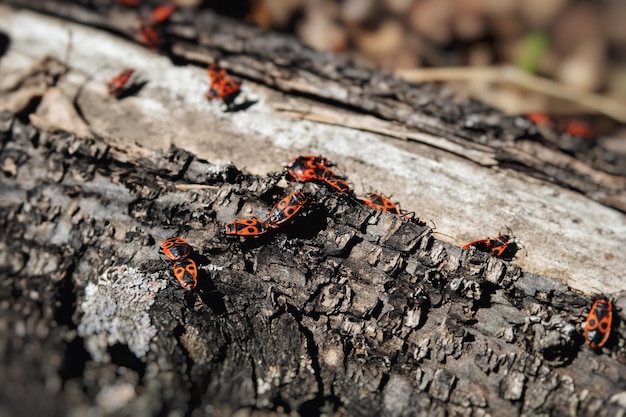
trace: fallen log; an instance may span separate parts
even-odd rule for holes
[[[38,88],[42,97],[0,117],[1,209],[0,266],[0,339],[3,352],[0,373],[6,387],[0,405],[10,415],[218,415],[322,414],[355,415],[523,415],[618,415],[624,411],[625,382],[623,313],[626,302],[615,282],[612,337],[603,349],[592,350],[585,344],[582,327],[594,297],[573,290],[560,279],[527,271],[514,263],[440,239],[431,228],[362,205],[353,194],[337,194],[323,184],[285,182],[279,174],[253,174],[231,163],[212,163],[174,145],[164,152],[141,147],[122,135],[108,135],[89,110],[103,96],[87,91],[76,100],[84,117],[72,113],[73,105],[56,86],[68,69],[61,61],[45,60],[9,93]],[[274,203],[296,188],[309,193],[312,203],[286,227],[258,238],[234,239],[222,235],[225,222],[244,217],[266,218]],[[198,266],[198,286],[186,292],[172,275],[172,262],[158,255],[162,240],[182,235],[194,249],[191,256]],[[429,115],[448,130],[442,134],[425,128],[427,142],[449,153],[455,147],[432,139],[467,135],[457,121],[448,122]],[[471,145],[477,153],[496,155],[496,161],[512,160],[488,144]],[[447,108],[464,112],[442,99]],[[408,128],[395,126],[394,134]]]
[[[228,416],[238,410],[311,414],[342,412],[350,415],[459,414],[465,415],[538,413],[576,415],[613,415],[624,408],[624,325],[615,326],[612,346],[598,354],[585,345],[580,329],[592,300],[548,277],[528,274],[506,261],[475,250],[467,251],[436,239],[429,228],[365,206],[353,198],[308,183],[307,190],[315,195],[315,204],[289,227],[268,237],[229,241],[221,232],[224,223],[236,217],[266,216],[273,202],[298,185],[280,186],[277,178],[249,175],[233,166],[216,166],[176,147],[163,154],[61,132],[45,133],[9,114],[2,115],[2,157],[5,177],[2,187],[2,299],[3,381],[14,388],[2,402],[17,414],[87,412],[94,407],[102,413],[155,415],[167,410],[193,415],[196,411]],[[191,245],[200,270],[197,289],[185,292],[172,276],[171,265],[158,257],[161,241],[174,235],[184,236]],[[208,186],[178,191],[176,184],[202,184]],[[626,298],[618,298],[615,306],[625,305]]]

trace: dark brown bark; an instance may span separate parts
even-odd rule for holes
[[[240,409],[263,414],[271,410],[305,414],[334,413],[350,415],[492,415],[545,413],[553,415],[616,415],[623,408],[616,399],[624,389],[623,326],[616,327],[612,344],[599,355],[584,345],[580,327],[591,301],[548,277],[526,274],[512,264],[479,252],[468,252],[433,238],[430,229],[363,206],[353,199],[316,186],[316,203],[289,228],[267,238],[233,242],[220,235],[223,222],[241,215],[242,206],[261,217],[286,190],[277,186],[276,179],[251,177],[231,166],[217,168],[178,148],[163,155],[60,133],[42,133],[9,114],[3,114],[1,156],[5,169],[2,184],[2,332],[3,359],[0,374],[7,388],[2,404],[13,415],[61,415],[93,406],[116,415],[158,415],[175,410],[187,415],[228,415]],[[198,291],[185,292],[172,277],[169,264],[158,257],[160,240],[175,234],[188,238],[201,271]],[[175,184],[208,184],[215,188],[176,191]]]
[[[118,416],[270,414],[333,415],[620,415],[625,409],[626,376],[623,313],[618,308],[611,341],[597,353],[585,346],[581,328],[592,301],[550,277],[526,273],[508,261],[439,241],[431,229],[366,207],[351,196],[336,195],[323,186],[306,184],[302,187],[313,195],[314,203],[288,227],[265,237],[245,240],[229,239],[222,235],[223,223],[239,217],[266,216],[273,203],[300,184],[283,184],[277,175],[253,176],[231,165],[216,166],[176,147],[163,154],[111,139],[85,139],[66,132],[38,130],[28,120],[32,106],[17,115],[5,113],[0,116],[0,230],[0,381],[0,410],[10,415],[87,415],[93,413]],[[205,12],[196,16],[181,11],[167,28],[174,58],[204,62],[224,54],[232,71],[284,90],[334,102],[426,131],[497,156],[498,162],[520,164],[583,192],[603,190],[620,204],[624,191],[597,178],[623,180],[624,160],[596,147],[587,153],[581,143],[555,141],[515,125],[517,121],[471,101],[457,105],[434,86],[410,86],[391,77],[304,49],[292,40],[225,21]],[[172,276],[170,261],[162,261],[157,251],[163,239],[180,234],[191,243],[200,269],[198,290],[185,292]],[[134,28],[113,27],[116,22],[75,4],[35,1],[29,5],[131,35]],[[542,163],[535,146],[552,149],[551,164]],[[48,70],[39,77],[52,85],[60,70]],[[626,299],[616,295],[614,302],[624,308]]]

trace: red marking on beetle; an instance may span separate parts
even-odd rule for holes
[[[571,135],[579,137],[586,139],[595,139],[596,135],[595,133],[589,124],[583,121],[578,120],[574,120],[566,123],[562,129],[562,131]]]
[[[173,237],[166,240],[162,242],[162,251],[165,256],[172,260],[178,260],[184,258],[188,256],[191,250],[190,246],[184,238],[180,237]]]
[[[380,193],[369,193],[360,201],[364,204],[370,207],[384,212],[388,212],[411,221],[421,226],[426,226],[426,223],[415,216],[415,213],[409,213],[399,208],[399,203],[394,203],[391,199]]]
[[[197,267],[195,262],[190,259],[184,258],[179,260],[174,264],[173,269],[174,276],[185,290],[188,290],[196,287],[197,283]]]
[[[508,235],[503,234],[497,236],[494,238],[488,238],[471,242],[463,246],[463,250],[467,250],[471,247],[475,247],[478,251],[488,252],[497,257],[504,257],[507,253],[508,250],[513,248],[514,240]]]
[[[135,71],[132,69],[126,69],[120,73],[110,80],[107,85],[108,89],[109,95],[113,95],[117,97],[121,93]]]
[[[151,49],[157,50],[163,45],[163,41],[157,30],[155,26],[150,24],[146,24],[141,26],[138,36],[141,42],[146,46]]]
[[[289,180],[305,181],[313,181],[317,180],[322,181],[335,178],[335,174],[329,167],[334,166],[327,158],[320,156],[307,155],[305,156],[299,156],[291,160],[286,166]]]
[[[351,187],[345,180],[336,177],[334,173],[329,167],[334,165],[328,159],[322,156],[307,155],[305,156],[299,156],[291,160],[286,166],[287,172],[286,178],[291,181],[300,181],[304,182],[311,181],[317,181],[322,182],[329,186],[334,191],[340,193],[347,193],[351,191]]]
[[[545,127],[552,128],[554,127],[554,123],[550,117],[547,114],[538,112],[532,112],[534,113],[529,113],[524,115],[524,117],[536,124],[537,126],[541,126]]]
[[[135,7],[135,8],[140,6],[142,2],[142,0],[116,0],[117,2],[118,3],[128,7]]]
[[[226,70],[222,68],[216,62],[209,65],[207,70],[210,81],[210,85],[209,89],[205,95],[208,100],[223,99],[226,101],[232,101],[240,91],[240,89],[242,82],[238,79],[229,75]]]
[[[173,13],[176,10],[177,6],[172,4],[166,4],[164,5],[157,6],[152,10],[151,17],[151,24],[160,24],[166,22]]]
[[[256,218],[250,218],[246,219],[241,219],[235,220],[230,222],[225,225],[225,234],[232,236],[259,236],[265,234],[269,230],[269,226],[267,222],[261,220]]]
[[[332,179],[328,179],[324,181],[325,183],[326,184],[332,188],[332,190],[338,193],[347,193],[351,191],[351,187],[350,186],[347,182],[341,179],[334,178]]]
[[[609,339],[612,325],[612,315],[613,305],[608,299],[602,298],[594,301],[586,321],[584,331],[584,336],[586,341],[592,349],[595,349],[603,347]]]
[[[400,215],[402,214],[397,204],[387,197],[381,194],[377,193],[367,193],[361,202],[366,205],[375,209],[380,210],[384,212],[389,212],[393,214]]]
[[[276,203],[272,209],[270,210],[268,222],[269,227],[273,228],[277,228],[293,219],[306,205],[309,200],[305,194],[299,191],[297,191],[288,195]]]
[[[138,36],[141,42],[150,49],[160,49],[163,44],[163,40],[158,31],[159,27],[165,23],[176,9],[178,7],[170,3],[164,5],[156,6],[148,17],[141,20],[141,24]]]

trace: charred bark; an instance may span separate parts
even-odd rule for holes
[[[474,250],[466,251],[436,239],[429,228],[366,207],[349,196],[335,194],[323,186],[305,185],[316,201],[291,226],[265,238],[232,241],[221,234],[223,223],[241,216],[266,216],[272,204],[299,184],[284,185],[277,176],[255,177],[232,166],[216,166],[176,147],[163,154],[97,139],[82,139],[66,132],[46,133],[10,114],[1,115],[2,204],[0,336],[2,351],[3,409],[14,415],[59,415],[97,413],[116,415],[230,415],[239,409],[243,414],[344,415],[617,415],[625,410],[624,325],[616,323],[610,345],[597,353],[586,347],[580,330],[591,301],[549,277],[527,274],[508,262]],[[157,254],[162,240],[173,235],[183,235],[193,247],[200,272],[197,290],[185,292],[171,275],[171,265]],[[178,190],[182,184],[197,184],[189,191]]]
[[[581,328],[593,300],[546,276],[529,274],[507,261],[440,241],[430,228],[364,206],[352,196],[335,194],[322,185],[286,183],[275,173],[256,177],[232,165],[215,165],[177,147],[160,153],[108,138],[86,138],[60,130],[41,129],[43,120],[32,113],[39,103],[34,100],[18,114],[0,114],[0,227],[0,381],[0,410],[10,415],[248,415],[290,414],[295,415],[620,415],[626,410],[625,326],[621,324],[626,298],[616,295],[613,334],[606,348],[593,352],[584,342]],[[314,53],[286,37],[262,31],[203,12],[178,11],[165,28],[170,56],[181,63],[221,60],[230,71],[284,91],[334,103],[440,137],[508,167],[523,168],[624,211],[624,158],[595,144],[540,132],[521,118],[509,118],[472,100],[454,104],[445,91],[431,85],[415,86],[336,57]],[[267,215],[274,202],[299,187],[312,195],[313,203],[287,227],[259,238],[233,239],[222,235],[223,224],[236,218]],[[36,0],[27,6],[133,38],[140,14],[117,6]],[[172,264],[158,255],[162,239],[182,235],[193,247],[192,257],[199,266],[198,287],[185,292],[172,276]],[[65,70],[52,62],[15,88],[32,87],[35,77],[45,92]]]

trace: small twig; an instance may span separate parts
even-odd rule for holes
[[[395,74],[409,82],[456,81],[475,81],[506,82],[515,84],[526,89],[538,92],[546,95],[573,102],[579,105],[604,114],[626,124],[626,106],[619,102],[610,98],[576,89],[546,78],[530,74],[512,66],[503,66],[501,67],[486,67],[472,68],[468,67],[454,68],[439,68],[398,70]]]
[[[400,69],[395,72],[397,76],[407,81],[418,83],[422,82],[445,81],[499,81],[503,79],[503,69],[499,67],[440,67],[438,68],[428,68]]]

